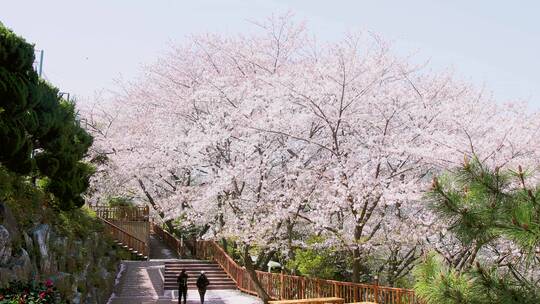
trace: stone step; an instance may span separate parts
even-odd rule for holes
[[[178,263],[187,264],[191,263],[196,264],[215,264],[215,262],[207,260],[188,259],[178,259],[174,260],[170,260],[166,262],[169,263]]]
[[[208,279],[209,278],[220,279],[218,278],[230,279],[228,275],[225,273],[219,273],[211,274],[205,273]],[[165,279],[169,278],[173,278],[175,279],[177,278],[179,274],[177,273],[175,274],[171,273],[167,273],[164,275]],[[191,275],[188,272],[188,281],[195,280],[198,278],[198,273]]]
[[[219,276],[207,276],[208,280],[212,283],[213,282],[233,282],[233,280],[229,277],[225,275],[221,275]],[[165,282],[177,282],[177,276],[165,275]],[[194,278],[189,277],[191,278],[188,278],[188,283],[194,283],[197,281],[197,277],[192,277]]]
[[[207,277],[210,282],[223,281],[229,282],[233,280],[227,276],[216,276],[212,277],[208,276]],[[177,276],[173,276],[167,275],[165,277],[165,282],[170,281],[177,282]],[[197,278],[195,277],[191,278],[188,278],[188,283],[197,281]]]
[[[180,271],[183,269],[187,270],[185,271],[189,271],[214,270],[222,270],[222,268],[216,265],[215,266],[213,265],[205,266],[207,265],[196,266],[176,265],[164,265],[167,267],[172,270],[175,270]]]
[[[235,284],[233,280],[229,279],[209,279],[210,284],[214,285],[217,284]],[[177,283],[176,278],[172,278],[174,279],[165,280],[164,284],[172,284],[177,285]],[[188,285],[194,285],[196,284],[196,280],[188,280]]]
[[[228,280],[209,280],[211,285],[221,285],[226,284],[224,285],[231,284],[235,285],[234,281]],[[168,285],[172,284],[173,285],[178,285],[177,281],[175,280],[168,280],[170,281],[165,281],[164,284]],[[188,285],[195,285],[196,283],[196,281],[188,281]]]
[[[207,288],[207,290],[233,290],[237,289],[236,285],[234,284],[226,284],[228,285],[223,284],[221,285],[209,285]],[[178,290],[178,286],[176,285],[164,285],[164,290]],[[194,285],[188,285],[188,290],[197,290],[197,287]]]
[[[220,269],[214,269],[210,270],[204,269],[200,269],[192,270],[183,268],[185,269],[188,276],[197,276],[200,274],[201,270],[204,270],[206,275],[217,274],[224,273],[224,271]],[[178,275],[181,273],[181,269],[169,269],[169,270],[167,273]]]
[[[200,264],[190,263],[183,264],[181,263],[167,262],[166,261],[165,266],[172,269],[184,269],[182,268],[189,269],[222,269],[219,265],[215,264],[211,264],[203,263]]]
[[[209,261],[195,260],[178,260],[174,261],[165,261],[164,286],[164,290],[174,290],[178,289],[177,278],[183,268],[188,275],[188,289],[196,289],[196,281],[201,271],[204,271],[210,282],[208,289],[236,289],[236,284],[218,264]]]
[[[235,285],[234,281],[228,280],[217,280],[213,279],[215,280],[209,280],[211,285]],[[166,285],[173,285],[177,286],[178,284],[175,278],[171,280],[167,280],[163,283]],[[192,285],[194,286],[196,285],[196,281],[188,281],[188,285]]]
[[[132,248],[117,240],[114,240],[115,243],[120,247],[121,247],[135,255],[136,255],[137,259],[148,259],[148,256],[147,256],[140,252]]]
[[[232,283],[214,283],[216,284],[211,283],[208,287],[208,288],[212,287],[212,289],[217,289],[222,288],[227,289],[231,288],[236,289],[236,284]],[[178,289],[178,284],[174,283],[170,282],[172,283],[167,283],[163,285],[166,290],[171,290]],[[196,284],[192,283],[194,284],[188,284],[188,288],[191,289],[197,289],[197,288]]]
[[[189,261],[185,262],[182,260],[171,260],[167,261],[167,264],[176,265],[215,265],[215,263],[202,261]]]

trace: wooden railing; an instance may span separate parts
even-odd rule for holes
[[[291,300],[287,300],[269,301],[269,304],[344,304],[344,299],[340,298],[332,297],[328,298],[321,298],[307,299]]]
[[[190,255],[190,251],[187,247],[193,247],[193,245],[189,246],[185,241],[181,241],[170,233],[166,231],[160,226],[154,223],[152,226],[154,233],[160,237],[169,248],[173,249],[177,253],[179,257],[184,258]]]
[[[147,243],[149,243],[150,231],[150,222],[146,221],[134,221],[114,220],[110,219],[108,221],[119,227],[123,230],[135,237],[139,239],[143,240]]]
[[[97,216],[103,219],[110,220],[136,221],[149,221],[149,210],[148,206],[118,206],[114,207],[106,206],[98,206],[91,206],[91,209],[95,211]]]
[[[381,286],[377,285],[336,281],[281,274],[272,273],[257,271],[257,276],[261,284],[268,294],[272,299],[281,300],[306,299],[312,298],[331,297],[343,298],[346,303],[367,301],[376,303],[393,304],[414,304],[422,302],[415,295],[413,290]],[[213,260],[217,262],[235,281],[239,289],[247,293],[257,295],[257,293],[247,271],[236,263],[215,241],[197,241],[196,246],[196,257],[202,259]]]
[[[138,238],[126,231],[109,221],[103,218],[100,218],[105,225],[105,233],[109,235],[114,239],[126,246],[127,246],[129,250],[139,254],[144,257],[149,257],[149,249],[148,242]]]

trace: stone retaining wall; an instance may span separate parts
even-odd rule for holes
[[[0,286],[5,286],[9,282],[15,280],[27,281],[34,280],[43,281],[51,278],[64,297],[74,303],[106,303],[112,291],[120,258],[111,241],[104,239],[97,226],[85,236],[81,237],[68,236],[61,233],[62,229],[51,224],[44,223],[44,219],[38,219],[30,224],[26,223],[26,227],[21,227],[5,203],[0,202]]]

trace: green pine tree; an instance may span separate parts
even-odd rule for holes
[[[514,272],[512,276],[508,270],[476,261],[476,254],[485,246],[501,238],[512,241],[527,254],[529,266],[539,257],[537,251],[540,245],[540,187],[529,185],[527,181],[528,174],[519,167],[517,171],[495,169],[491,170],[475,158],[471,161],[465,160],[463,166],[454,173],[448,173],[433,180],[432,188],[428,195],[430,206],[441,219],[448,222],[448,229],[464,244],[475,244],[474,254],[464,267],[457,268],[450,266],[434,253],[429,254],[422,263],[416,267],[414,272],[416,279],[415,289],[418,295],[428,303],[446,303],[450,304],[461,303],[479,304],[488,303],[513,303],[517,304],[540,303],[540,290],[536,282]]]
[[[92,142],[92,138],[79,124],[76,118],[75,105],[71,102],[60,98],[58,89],[39,78],[33,68],[34,56],[34,47],[5,27],[0,24],[0,165],[15,174],[39,180],[45,189],[54,195],[54,201],[60,209],[67,210],[83,206],[84,200],[80,195],[86,191],[92,168],[82,160]]]

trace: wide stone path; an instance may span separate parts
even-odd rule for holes
[[[164,262],[157,260],[151,260],[149,261],[123,261],[119,272],[117,278],[113,294],[109,300],[110,304],[131,303],[156,303],[163,291],[163,274]]]
[[[148,261],[123,261],[118,274],[113,294],[107,304],[126,304],[159,303],[178,303],[177,298],[179,294],[175,291],[163,291],[165,261],[177,258],[176,254],[162,243],[160,239],[152,235],[150,242],[150,255],[151,259]],[[263,303],[258,298],[243,293],[237,290],[207,290],[205,304],[258,304]],[[199,295],[197,290],[188,290],[187,304],[191,304],[200,303]]]
[[[248,295],[236,290],[208,290],[205,296],[205,304],[262,304],[262,301],[256,297]],[[200,304],[200,298],[197,290],[188,290],[187,304]],[[162,302],[165,303],[178,303],[176,300],[168,302]],[[177,293],[175,293],[174,299],[177,299]]]

